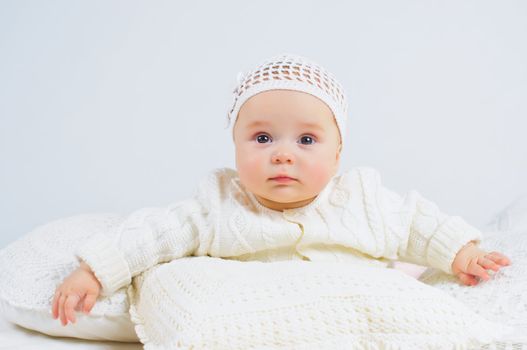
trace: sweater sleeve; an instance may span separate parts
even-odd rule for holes
[[[441,211],[435,203],[423,197],[419,192],[412,190],[401,196],[397,193],[386,188],[381,183],[378,171],[372,170],[373,194],[369,202],[374,202],[380,210],[381,221],[383,224],[387,242],[393,242],[394,244],[387,243],[385,247],[394,247],[389,251],[395,251],[397,260],[438,268],[447,273],[452,274],[451,266],[458,251],[466,244],[471,241],[480,242],[482,235],[478,229],[465,222],[461,217],[449,215]]]
[[[199,245],[198,225],[204,222],[205,211],[196,199],[189,199],[161,208],[143,208],[132,213],[117,227],[109,234],[101,234],[95,235],[84,245],[77,250],[77,257],[88,264],[101,284],[103,295],[110,295],[120,288],[129,284],[134,276],[158,263],[167,262],[180,257],[192,255]]]

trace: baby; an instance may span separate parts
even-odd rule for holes
[[[96,235],[76,253],[81,264],[57,288],[52,303],[52,315],[64,325],[76,321],[75,311],[90,312],[100,294],[109,295],[131,282],[131,278],[154,265],[186,256],[209,256],[241,260],[277,261],[282,260],[334,261],[385,266],[390,260],[399,260],[437,268],[457,276],[464,285],[472,285],[489,278],[488,270],[497,271],[511,261],[499,252],[488,253],[478,248],[482,233],[456,216],[449,216],[441,212],[434,203],[423,198],[414,190],[402,196],[383,187],[378,172],[370,167],[357,167],[337,176],[346,130],[347,101],[341,86],[333,76],[318,64],[297,55],[286,54],[270,58],[246,74],[239,75],[232,108],[229,113],[230,129],[236,149],[236,171],[228,168],[216,169],[202,181],[193,197],[164,208],[145,208],[132,213],[116,230],[115,235]]]

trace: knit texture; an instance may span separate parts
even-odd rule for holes
[[[424,198],[414,190],[402,196],[382,186],[379,173],[373,168],[357,167],[333,178],[312,203],[300,208],[277,211],[262,206],[251,193],[244,189],[235,170],[227,168],[215,169],[202,181],[193,197],[162,208],[145,208],[132,213],[116,229],[113,235],[96,235],[78,249],[78,256],[87,262],[101,282],[104,294],[108,295],[131,282],[132,277],[157,264],[190,255],[230,258],[245,261],[264,261],[303,260],[337,262],[351,262],[364,265],[386,266],[389,260],[400,260],[438,268],[451,274],[451,264],[458,250],[469,241],[481,239],[480,231],[464,222],[460,217],[446,215],[432,202]]]
[[[269,58],[248,72],[238,74],[238,84],[233,92],[233,104],[227,116],[231,134],[240,109],[244,102],[254,95],[264,91],[280,89],[294,90],[308,93],[320,99],[327,104],[333,113],[342,140],[345,140],[348,104],[344,89],[334,76],[320,65],[309,59],[298,55],[286,53]]]
[[[372,267],[356,266],[344,263],[317,263],[297,261],[267,263],[257,262],[244,262],[205,257],[191,257],[156,266],[135,278],[133,284],[128,290],[132,306],[130,310],[138,335],[147,350],[180,349],[410,349],[473,349],[499,338],[507,329],[483,319],[454,299],[395,270]]]
[[[115,214],[84,214],[52,221],[36,228],[21,238],[0,250],[0,315],[18,325],[50,335],[102,340],[137,341],[128,312],[129,305],[124,287],[117,290],[110,296],[100,296],[89,315],[78,313],[76,323],[63,327],[58,320],[54,320],[51,315],[51,302],[57,286],[80,264],[74,252],[93,235],[107,236],[115,232],[114,228],[124,220],[124,216]]]
[[[455,278],[440,271],[430,269],[421,276],[420,280],[452,296],[486,319],[494,321],[514,328],[514,332],[506,338],[485,348],[488,349],[516,349],[527,349],[527,228],[515,230],[492,232],[485,236],[482,246],[486,251],[500,251],[511,259],[511,265],[503,268],[496,273],[491,273],[491,280],[487,282],[482,282],[473,287],[466,287],[457,282]]]

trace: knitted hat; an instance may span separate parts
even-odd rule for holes
[[[245,73],[239,72],[237,77],[238,83],[233,92],[233,105],[227,116],[231,135],[241,107],[249,98],[263,91],[283,89],[300,91],[308,93],[320,99],[327,104],[332,111],[343,143],[346,132],[346,124],[348,104],[343,88],[331,74],[318,64],[306,58],[297,55],[285,53],[266,60],[251,71]]]

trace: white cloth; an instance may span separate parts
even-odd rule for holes
[[[299,260],[364,263],[370,265],[386,264],[387,260],[395,259],[438,268],[451,274],[451,265],[457,251],[470,240],[479,241],[482,233],[457,216],[450,216],[440,211],[436,204],[424,198],[416,191],[409,191],[404,197],[383,187],[379,173],[371,167],[356,167],[340,175],[335,175],[312,203],[300,208],[277,211],[262,206],[251,193],[244,189],[235,170],[224,168],[214,170],[201,182],[194,196],[164,208],[144,208],[133,213],[119,226],[116,235],[96,235],[85,245],[78,250],[78,257],[88,263],[102,284],[104,294],[109,294],[130,283],[133,276],[159,263],[190,255],[228,258],[246,261],[251,260],[266,261]]]
[[[113,229],[125,219],[123,215],[100,213],[98,214],[83,214],[51,221],[34,229],[19,239],[0,250],[0,316],[20,326],[54,336],[99,340],[130,341],[138,341],[128,312],[129,306],[125,288],[120,289],[105,297],[100,297],[89,314],[77,313],[77,322],[66,327],[62,326],[59,320],[53,319],[51,314],[52,302],[57,286],[79,266],[74,253],[88,239],[95,234],[107,235],[116,233]],[[0,338],[0,344],[4,343]],[[14,346],[8,349],[18,348]]]
[[[147,350],[197,349],[232,350],[252,349],[323,350],[346,349],[403,349],[407,350],[442,349],[476,349],[505,337],[512,330],[482,318],[457,300],[396,270],[343,263],[292,261],[264,263],[255,261],[248,262],[206,257],[187,257],[153,267],[136,277],[128,290],[131,305],[130,312],[138,335]]]
[[[511,266],[502,267],[497,273],[490,271],[491,280],[484,282],[480,282],[477,286],[471,287],[464,286],[457,282],[455,277],[434,269],[429,269],[420,277],[421,281],[453,297],[481,316],[488,320],[513,328],[514,332],[503,338],[492,347],[486,350],[501,349],[527,349],[527,288],[527,228],[515,230],[488,232],[481,246],[487,251],[499,251],[506,255],[511,261]]]
[[[492,231],[515,230],[527,230],[527,192],[519,196],[504,209],[496,215],[493,219],[488,225],[488,230]]]
[[[62,337],[52,337],[30,330],[19,327],[0,316],[0,350],[92,350],[142,350],[145,348],[139,343],[131,343],[112,341],[103,341],[85,340]]]

